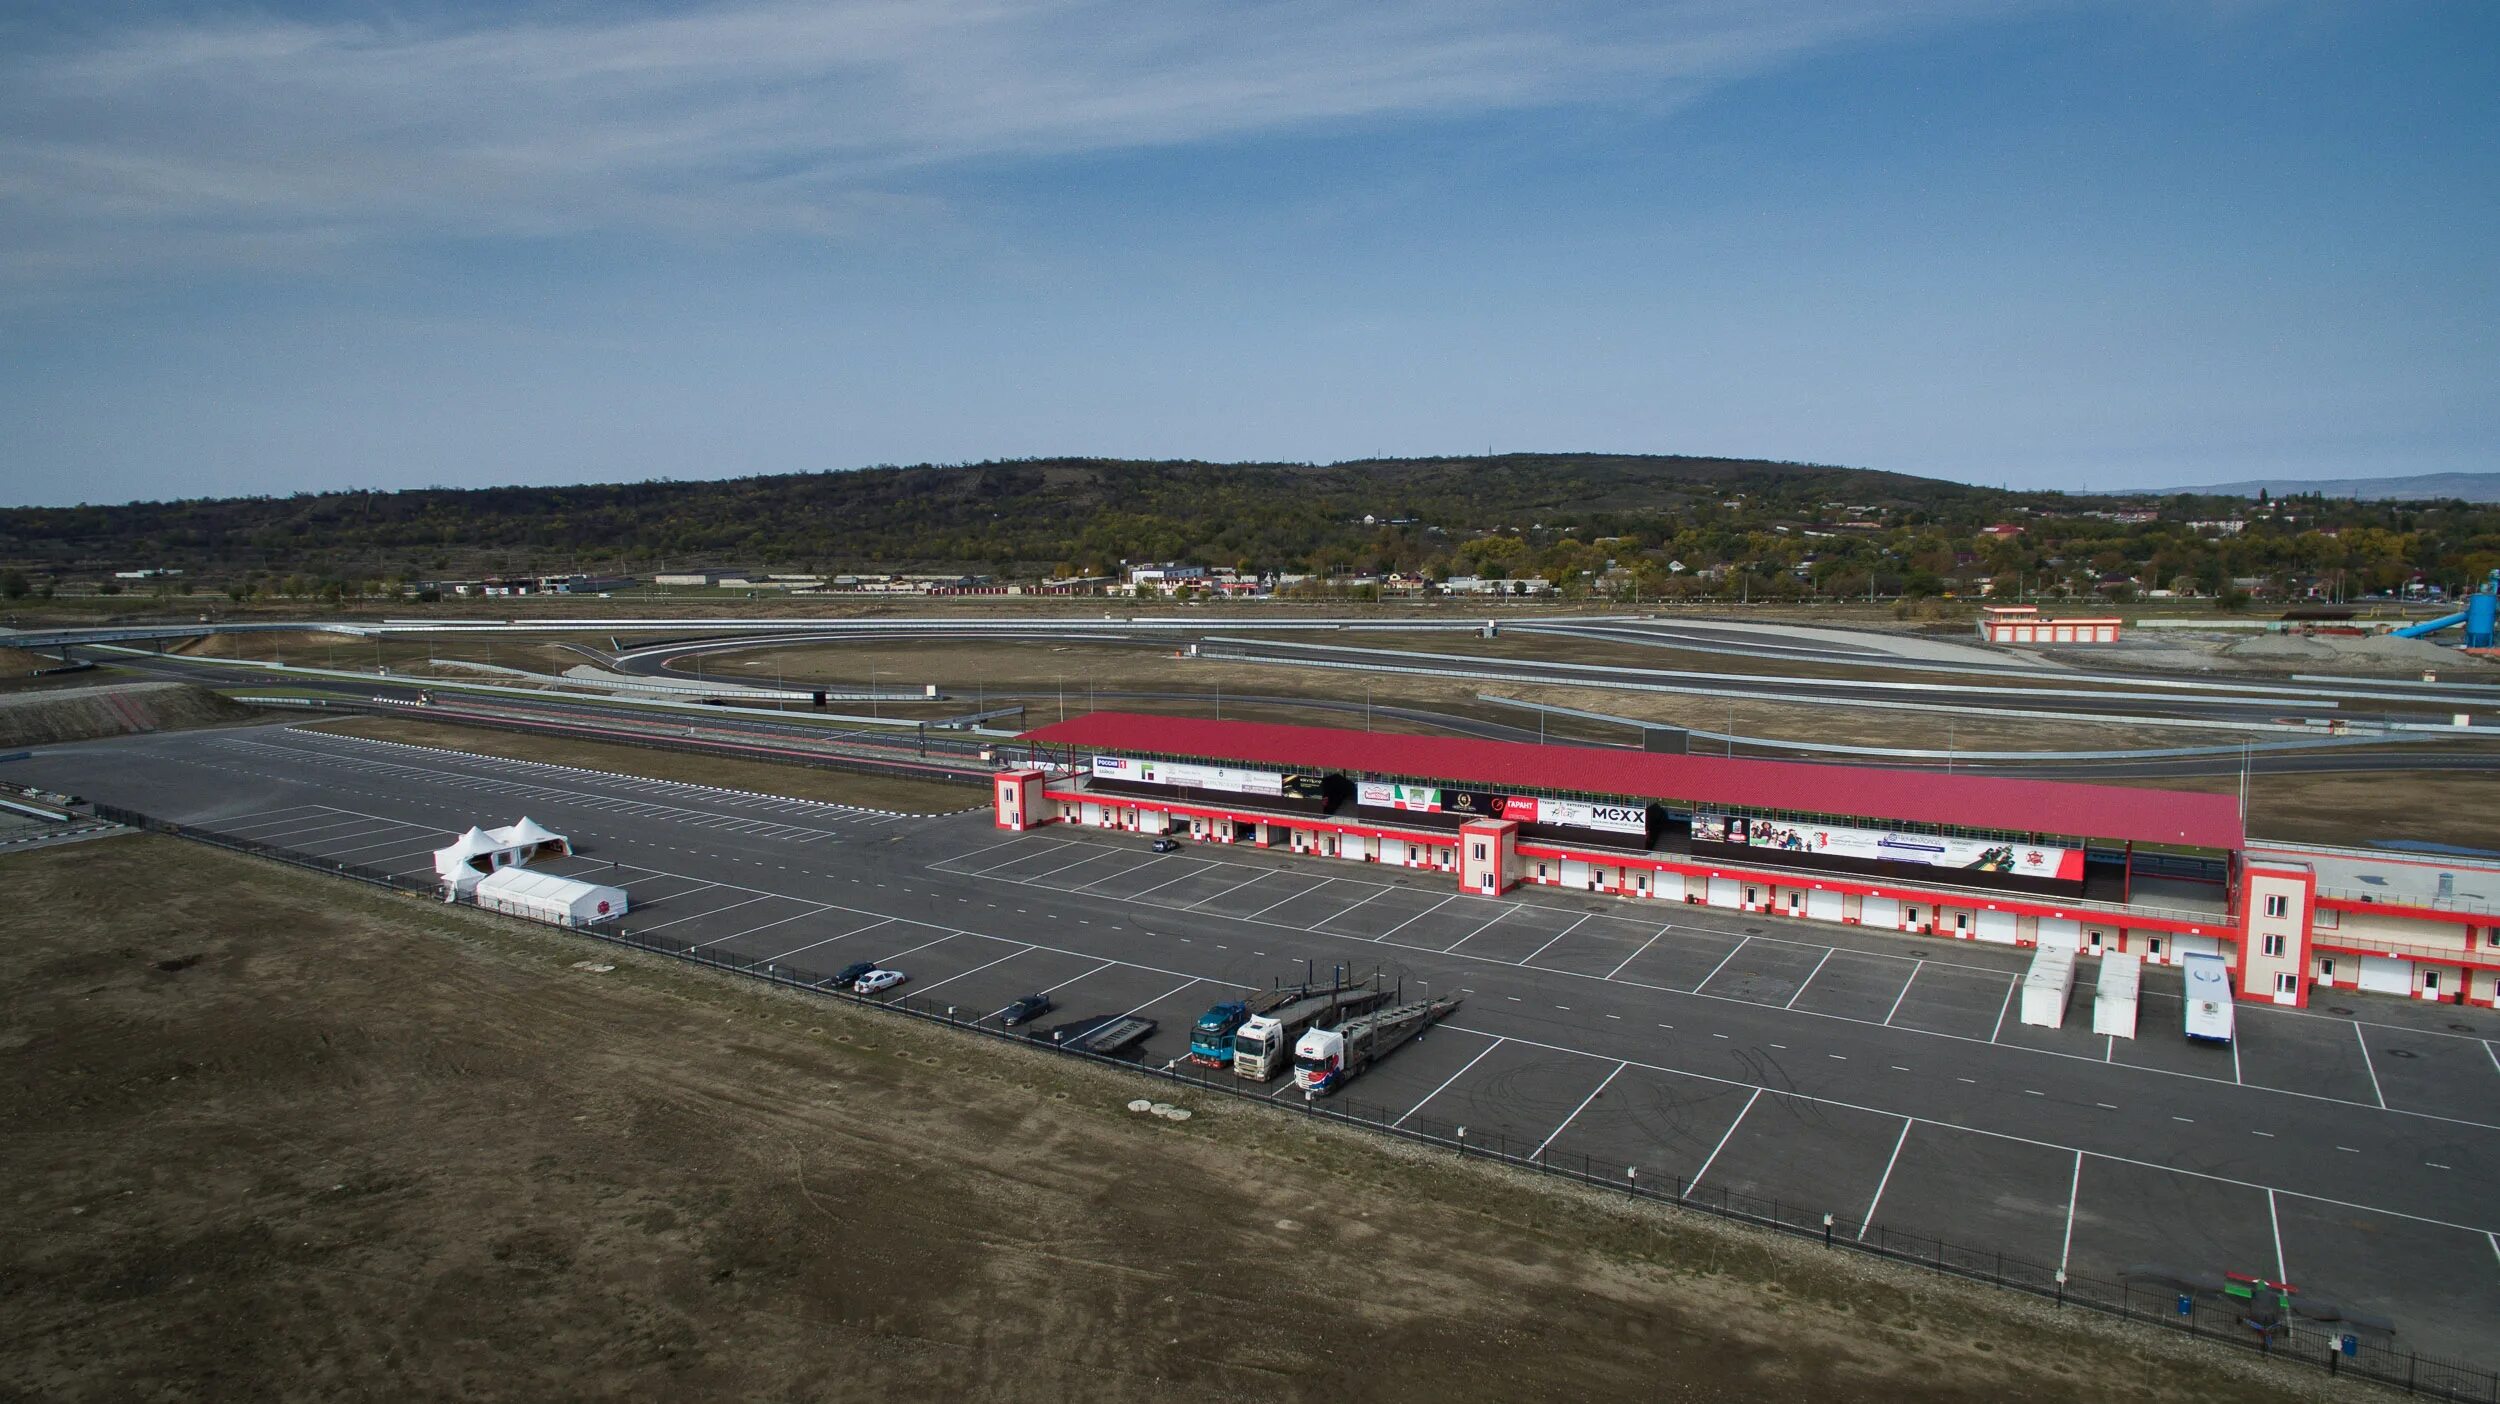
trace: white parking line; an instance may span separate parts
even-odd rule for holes
[[[1673,926],[1663,926],[1622,962],[1604,977],[1610,981],[1614,979],[1635,960],[1644,953]]]
[[[888,968],[904,957],[952,940],[959,935],[973,934],[950,931],[937,938],[878,959],[877,963]]]
[[[1082,892],[1112,878],[1124,876],[1143,871],[1160,863],[1168,861],[1176,855],[1170,854],[1155,855],[1145,863],[1131,865],[1082,884],[1071,891]]]
[[[2387,1106],[2367,1045],[2366,1038],[2359,1025],[2355,1023],[2354,1028],[2373,1090],[2374,1097],[2381,1109]],[[2236,1050],[2236,1039],[2233,1044]]]
[[[1797,1000],[1828,961],[1833,952],[1827,948],[1823,957],[1819,959],[1805,981],[1801,982],[1788,1001],[1784,1003],[1783,1008],[1792,1008]]]
[[[1549,947],[1589,920],[1594,913],[1582,917],[1556,934],[1522,959],[1521,964],[1530,964]]]
[[[709,909],[654,926],[639,928],[637,934],[646,934],[666,929],[677,924],[734,910],[766,900],[766,896],[756,896],[728,904],[724,907]],[[717,942],[701,943],[707,945]]]
[[[2289,1282],[2289,1277],[2284,1256],[2280,1231],[2276,1191],[2270,1187],[2267,1191],[2270,1225],[2277,1258],[2277,1275],[2274,1281],[2278,1283]]]
[[[1192,977],[1171,989],[1123,1012],[1122,1017],[1132,1015],[1145,1008],[1178,994],[1194,985],[1203,982],[1197,977]]]
[[[1093,976],[1122,963],[1116,960],[1104,960],[1101,964],[1092,969],[1058,984],[1037,992],[1044,995],[1052,994],[1068,986]]]
[[[1988,1041],[1993,1044],[2001,1037],[2003,1024],[2011,1007],[2014,995],[2019,984],[2019,980],[2009,979],[2005,1001],[2000,1011],[2000,1015]],[[2233,1045],[2236,1051],[2236,1040]]]
[[[1026,857],[1040,855],[1027,852],[1014,855],[998,863],[978,869],[968,870],[967,875],[983,875],[1020,861]],[[1042,851],[1046,853],[1054,853],[1076,845],[1073,841],[1051,841],[1051,847]]]
[[[1269,877],[1278,875],[1293,876],[1289,873],[1282,874],[1266,872],[1261,872],[1251,878],[1185,905],[1182,910],[1194,910],[1205,903],[1255,884]]]
[[[1439,910],[1456,899],[1457,894],[1451,894],[1393,926],[1379,935],[1370,939],[1376,942],[1386,942],[1388,937],[1403,929],[1417,920]],[[2500,1055],[2496,1055],[2496,1062],[2500,1062]]]
[[[809,909],[789,916],[748,928],[721,939],[727,941],[819,914],[829,908],[820,903],[811,903]]]
[[[1915,1123],[1913,1119],[1905,1118],[1905,1123],[1889,1158],[1861,1224],[1857,1237],[1862,1242],[1872,1223],[1889,1180],[1910,1130]]]
[[[1044,885],[1041,880],[1048,877],[1086,864],[1107,856],[1114,856],[1114,852],[1108,851],[1094,853],[1069,863],[1033,875],[1027,880],[1039,885]],[[1118,871],[1129,871],[1125,868]]]
[[[1905,999],[1908,991],[1925,962],[1921,960],[1915,964],[1912,971],[1902,987],[1895,1001],[1882,1022],[1884,1026],[1889,1026]]]
[[[1368,896],[1360,899],[1351,905],[1311,925],[1305,930],[1316,930],[1349,914],[1354,910],[1395,889],[1389,886],[1380,886]]]
[[[1688,1196],[1698,1189],[1703,1177],[1758,1099],[1763,1089],[1757,1086],[1752,1091],[1743,1107],[1686,1186],[1685,1193]]]
[[[2075,1164],[2070,1189],[2069,1209],[2067,1214],[2059,1267],[2061,1273],[2066,1270],[2070,1258],[2073,1229],[2079,1195],[2080,1177],[2084,1154],[2078,1149],[2075,1153]]]
[[[897,918],[885,917],[848,931],[766,958],[768,964],[777,962],[833,942],[845,939],[896,922]]]
[[[1442,1091],[1455,1082],[1486,1056],[1508,1040],[1496,1035],[1492,1042],[1401,1116],[1390,1124],[1393,1129],[1418,1113]]]
[[[919,992],[924,995],[929,991],[951,982],[979,973],[1005,961],[1030,952],[1035,948],[1029,946],[1020,946],[1016,950],[989,962],[921,987]]]
[[[1538,1146],[1528,1158],[1533,1161],[1540,1158],[1544,1152],[1569,1124],[1596,1099],[1627,1066],[1628,1062],[1619,1062],[1598,1085]]]
[[[1246,915],[1252,918],[1259,917],[1279,906],[1332,884],[1336,879],[1328,878],[1311,887],[1300,890]]]
[[[1192,858],[1187,861],[1200,864],[1200,868],[1141,891],[1125,899],[1117,899],[1143,904],[1142,899],[1151,893],[1201,874],[1206,871],[1227,866],[1219,863],[1212,863],[1207,860]],[[1144,904],[1161,906],[1166,904]]]
[[[716,882],[698,880],[700,885],[683,891],[668,893],[660,897],[634,902],[635,909],[645,911],[664,902],[670,902],[714,888],[735,885]]]
[[[1444,953],[1454,952],[1476,936],[1513,914],[1514,909],[1506,908],[1458,941],[1443,949]]]
[[[1704,978],[1692,987],[1693,991],[1697,992],[1705,987],[1734,957],[1751,940],[1751,936],[1741,936],[1738,942]]]

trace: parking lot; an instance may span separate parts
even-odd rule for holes
[[[981,1017],[1036,991],[1058,1006],[1043,1022],[1133,1011],[1159,1021],[1138,1056],[1156,1064],[1181,1056],[1196,1015],[1239,990],[1340,967],[1467,1000],[1456,1016],[1357,1080],[1343,1096],[1384,1121],[1455,1143],[1457,1131],[1550,1161],[1710,1196],[1729,1192],[2105,1279],[2143,1262],[2257,1273],[2396,1318],[2416,1349],[2478,1358],[2500,1306],[2500,1244],[2480,1180],[2500,1167],[2500,1059],[2482,1031],[2439,1028],[2455,1012],[2372,1000],[2358,1019],[2244,1006],[2237,1051],[2192,1047],[2176,1036],[2175,986],[2154,985],[2136,1041],[2090,1036],[2087,989],[2060,1031],[2023,1027],[2008,1007],[2026,953],[1683,906],[1647,905],[1541,889],[1493,899],[1456,894],[1448,876],[1233,848],[1153,855],[1137,837],[1055,828],[1007,838],[976,815],[901,821],[824,806],[774,808],[618,776],[519,774],[283,735],[149,738],[145,746],[74,748],[41,759],[74,789],[338,861],[415,873],[480,806],[528,811],[584,848],[555,868],[626,886],[633,930],[821,979],[858,960],[906,970],[901,992]]]

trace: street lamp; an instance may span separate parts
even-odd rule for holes
[[[878,696],[878,681],[881,677],[884,670],[871,668],[871,678],[870,697],[873,719],[881,715],[877,710]]]

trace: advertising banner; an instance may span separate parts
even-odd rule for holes
[[[1287,777],[1279,773],[1182,763],[1165,762],[1099,755],[1093,759],[1093,774],[1098,778],[1136,783],[1184,786],[1237,793],[1279,796],[1288,793]]]
[[[1358,783],[1358,804],[1368,807],[1424,812],[1439,812],[1442,808],[1440,791],[1435,787],[1404,785],[1382,782],[1367,781]]]
[[[1504,818],[1505,796],[1492,792],[1456,789],[1444,789],[1439,792],[1442,811],[1457,813],[1473,817]]]
[[[1647,830],[1646,806],[1635,804],[1589,803],[1568,800],[1540,799],[1536,801],[1536,822],[1548,825],[1579,828],[1609,833],[1646,836]]]
[[[1695,813],[1691,821],[1691,837],[1694,842],[1736,845],[1768,850],[2075,881],[2083,877],[2085,857],[2082,850],[2037,845]]]

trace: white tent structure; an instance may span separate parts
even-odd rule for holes
[[[490,830],[472,826],[449,845],[434,852],[434,865],[449,900],[472,890],[482,878],[506,867],[522,865],[540,858],[569,855],[570,841],[524,816],[514,824]]]
[[[475,900],[481,908],[559,925],[582,926],[618,919],[627,911],[627,896],[623,889],[530,871],[515,864],[480,877],[474,886]]]

